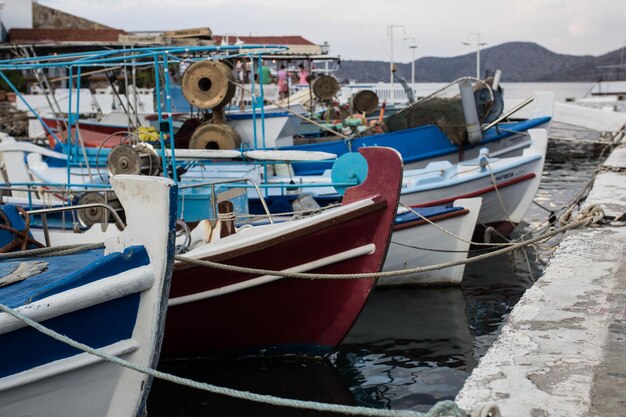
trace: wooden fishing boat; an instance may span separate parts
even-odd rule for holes
[[[167,356],[199,356],[228,353],[272,354],[283,353],[320,355],[329,351],[342,339],[359,313],[375,283],[374,279],[305,280],[253,275],[176,262],[174,269],[163,354]],[[242,228],[236,233],[216,240],[216,227],[207,221],[201,222],[190,234],[189,251],[184,255],[190,258],[271,270],[339,274],[380,271],[384,263],[396,213],[402,174],[402,166],[397,152],[387,148],[368,148],[361,151],[368,165],[368,174],[363,183],[347,189],[341,205],[313,216],[287,222]],[[69,229],[51,229],[48,236],[52,245],[96,241],[115,230],[111,227],[104,229],[98,223],[81,233],[74,233]],[[44,232],[33,230],[41,237]],[[214,320],[206,317],[220,317]]]
[[[403,182],[401,203],[411,207],[427,207],[450,203],[459,198],[481,197],[484,201],[477,221],[479,225],[492,227],[506,237],[522,219],[532,203],[541,181],[547,146],[547,132],[542,129],[534,129],[529,131],[531,139],[531,146],[524,150],[523,156],[507,158],[491,158],[486,151],[479,158],[454,165],[446,161],[431,163],[425,169],[405,171]]]
[[[34,257],[29,251],[14,253],[0,261],[0,303],[55,331],[95,348],[145,367],[156,367],[164,329],[166,305],[173,262],[173,227],[175,219],[172,202],[176,194],[173,181],[160,178],[122,176],[111,180],[126,210],[127,227],[105,242],[104,247],[87,249],[69,254],[42,254]],[[5,312],[0,314],[0,353],[4,359],[0,365],[0,416],[139,416],[143,413],[151,381],[147,375],[125,368],[74,348],[38,331]],[[0,234],[5,248],[19,237],[27,235],[26,225],[13,206],[2,206],[3,218],[8,219],[13,229],[23,232],[10,236],[5,227]],[[32,241],[23,240],[21,248],[31,247]]]
[[[553,112],[554,99],[552,93],[536,93],[533,109],[528,112],[529,118],[524,120],[503,122],[485,131],[481,142],[475,145],[467,144],[461,147],[455,145],[440,128],[432,124],[386,133],[374,134],[347,140],[322,141],[314,143],[280,147],[281,150],[298,149],[304,151],[320,151],[332,153],[339,156],[366,146],[386,146],[398,150],[402,156],[406,170],[423,168],[431,162],[445,160],[453,163],[457,163],[478,157],[480,149],[486,148],[492,157],[501,157],[516,156],[522,154],[523,149],[530,145],[528,130],[533,129],[549,129]],[[320,162],[316,164],[293,164],[296,175],[319,175],[331,166],[326,162]]]
[[[383,271],[394,271],[462,261],[467,258],[470,244],[482,204],[482,198],[457,199],[452,205],[412,209],[411,211],[400,208],[396,220],[388,255],[386,259]],[[462,264],[453,267],[416,273],[384,277],[379,280],[378,286],[409,285],[450,285],[461,284],[466,265]]]
[[[340,342],[358,315],[375,283],[375,279],[343,279],[305,280],[253,275],[177,263],[169,304],[166,335],[162,353],[167,356],[201,355],[213,352],[241,352],[254,354],[291,353],[324,354]],[[346,190],[341,206],[301,220],[242,229],[235,234],[189,251],[185,256],[195,259],[204,259],[226,264],[282,271],[315,272],[330,274],[343,274],[380,271],[384,263],[397,207],[398,193],[402,172],[400,159],[395,151],[383,147],[361,150],[369,165],[369,173],[364,183]]]

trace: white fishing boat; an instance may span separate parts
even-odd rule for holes
[[[76,341],[144,367],[155,367],[158,361],[165,320],[165,312],[173,261],[173,229],[175,217],[171,202],[175,198],[176,188],[173,181],[161,178],[120,176],[111,180],[126,211],[127,226],[99,246],[64,254],[48,252],[34,256],[32,251],[3,254],[0,263],[0,303],[24,316]],[[147,375],[118,365],[78,349],[38,331],[6,312],[0,314],[0,353],[4,359],[0,366],[0,416],[62,417],[71,416],[133,417],[143,415],[151,380]],[[2,206],[3,212],[10,217],[13,228],[27,232],[26,224],[12,206]],[[35,244],[30,240],[20,247],[31,247]],[[2,238],[14,239],[7,231]]]
[[[400,207],[383,271],[395,271],[463,261],[467,258],[471,240],[482,203],[481,198],[457,199],[451,207],[442,209],[438,207],[414,209],[419,216],[408,210]],[[399,275],[380,278],[378,286],[407,285],[452,285],[461,283],[466,264],[462,264],[446,268],[416,273]]]
[[[480,225],[491,226],[504,235],[508,235],[522,219],[532,203],[541,181],[547,146],[547,133],[544,129],[529,130],[532,145],[525,150],[522,156],[506,158],[491,158],[485,150],[478,158],[454,165],[446,161],[432,163],[422,169],[405,171],[403,182],[401,204],[413,207],[426,207],[450,203],[461,198],[482,197],[483,203],[478,219]]]

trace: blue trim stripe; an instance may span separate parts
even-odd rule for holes
[[[436,206],[434,207],[417,208],[413,209],[418,213],[427,218],[455,212],[460,211],[465,209],[462,207],[440,206]],[[423,219],[419,216],[410,211],[397,215],[395,221],[395,225],[399,225]]]
[[[136,293],[100,304],[42,322],[43,325],[69,337],[95,348],[101,348],[125,339],[131,338],[136,321],[140,299],[140,294]],[[50,337],[30,327],[24,327],[0,336],[0,371],[0,377],[5,377],[55,361],[76,355],[83,352]]]

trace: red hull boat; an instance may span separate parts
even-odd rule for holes
[[[252,275],[197,266],[180,262],[175,267],[171,290],[162,356],[208,356],[218,354],[325,354],[340,342],[353,324],[375,284],[375,279],[335,279],[309,280]],[[240,266],[273,270],[341,274],[378,272],[382,269],[390,240],[397,208],[402,175],[402,165],[398,152],[388,148],[364,148],[359,150],[368,162],[369,170],[366,180],[360,185],[347,189],[341,206],[311,217],[295,221],[243,229],[235,234],[188,252],[187,257]]]
[[[124,142],[126,136],[124,133],[129,129],[111,125],[100,125],[96,123],[81,122],[78,128],[80,137],[86,147],[91,148],[112,148]],[[65,129],[59,130],[59,123],[57,119],[49,118],[41,118],[47,126],[58,134],[64,143],[67,139],[68,134]],[[71,132],[72,138],[74,138],[76,127],[73,126]],[[52,142],[53,138],[52,135],[48,134],[48,140]]]

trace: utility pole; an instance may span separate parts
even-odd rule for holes
[[[393,102],[394,95],[393,93],[394,79],[393,75],[394,65],[394,55],[393,57],[394,43],[393,38],[394,28],[401,28],[405,30],[403,25],[387,25],[387,32],[390,39],[390,80],[391,102]]]
[[[480,47],[488,44],[486,43],[481,43],[480,41],[480,37],[481,33],[469,33],[468,37],[473,35],[476,36],[476,78],[481,78],[480,75]],[[469,46],[473,45],[472,44],[468,42],[460,42],[463,44]]]

